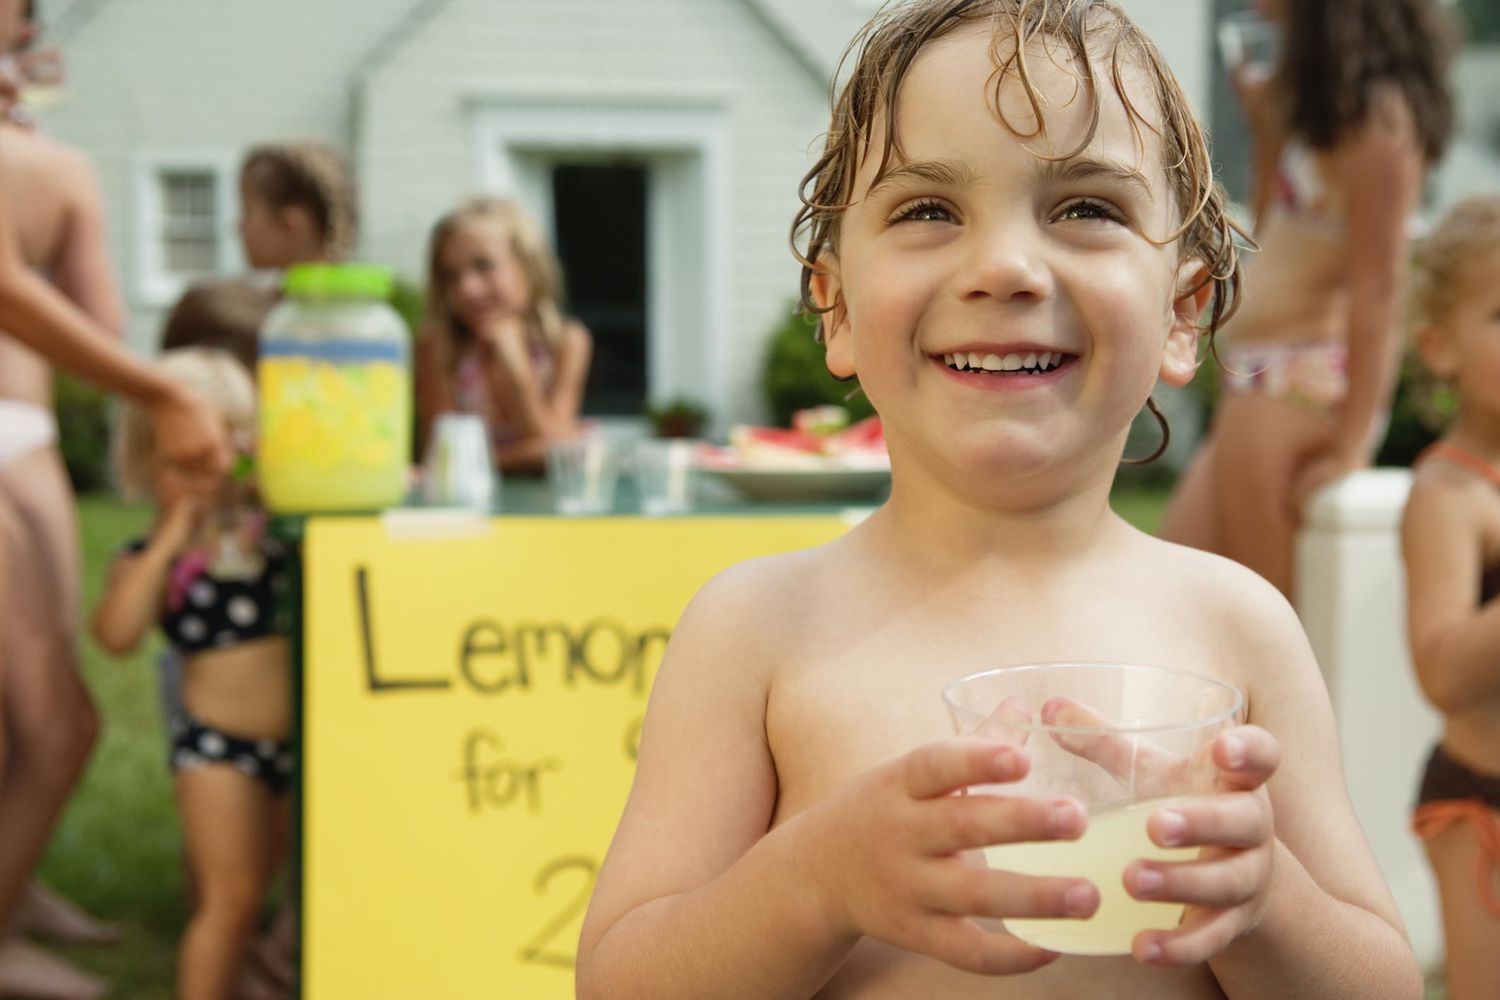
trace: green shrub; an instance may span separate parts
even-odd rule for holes
[[[824,362],[824,347],[814,339],[816,322],[790,307],[787,318],[770,338],[762,380],[764,398],[773,422],[780,427],[789,425],[793,411],[819,405],[830,404],[844,405],[850,412],[851,422],[856,422],[874,413],[873,407],[854,382],[839,382],[830,375]]]
[[[695,438],[701,435],[709,416],[707,409],[696,401],[685,397],[678,397],[664,404],[647,408],[646,417],[652,428],[653,436],[660,438]]]
[[[413,337],[419,332],[425,315],[425,298],[422,286],[403,277],[398,277],[394,283],[390,301],[391,306],[401,315]]]
[[[74,490],[79,493],[90,493],[106,489],[110,483],[109,456],[110,402],[105,393],[66,374],[59,374],[55,381],[56,412],[61,452]]]
[[[1442,427],[1455,411],[1456,401],[1450,389],[1427,374],[1419,359],[1409,353],[1404,361],[1393,402],[1389,429],[1377,455],[1376,465],[1409,467],[1424,448],[1436,440]]]

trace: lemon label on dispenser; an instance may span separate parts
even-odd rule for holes
[[[399,502],[403,493],[410,438],[411,393],[404,346],[391,342],[271,340],[262,344],[259,363],[260,421],[259,467],[263,492],[272,508],[285,511],[352,510],[379,508]]]

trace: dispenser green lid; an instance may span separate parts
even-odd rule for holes
[[[388,300],[393,292],[394,280],[390,270],[377,265],[359,264],[303,264],[290,267],[284,278],[284,289],[287,295],[297,297],[363,298]]]

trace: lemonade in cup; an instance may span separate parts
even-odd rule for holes
[[[1006,919],[1006,931],[1037,947],[1072,955],[1121,955],[1130,953],[1132,940],[1139,931],[1175,929],[1183,915],[1182,903],[1136,901],[1123,887],[1123,872],[1134,860],[1183,861],[1195,859],[1198,848],[1163,848],[1150,841],[1145,824],[1155,811],[1182,799],[1214,793],[1217,773],[1210,751],[1216,736],[1240,723],[1245,699],[1233,686],[1205,676],[1159,667],[1116,664],[1041,664],[1000,668],[962,677],[946,686],[942,695],[960,735],[995,739],[1023,746],[1031,765],[1025,779],[1010,784],[972,787],[970,793],[1010,796],[1073,797],[1089,812],[1088,828],[1079,840],[996,844],[983,850],[988,867],[1026,875],[1085,877],[1098,887],[1101,905],[1090,919]]]

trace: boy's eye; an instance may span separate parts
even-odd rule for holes
[[[1068,204],[1060,210],[1056,217],[1060,221],[1105,221],[1123,224],[1124,218],[1119,211],[1107,203],[1092,199],[1079,199]]]
[[[900,210],[891,221],[895,223],[906,222],[940,222],[951,221],[952,215],[946,207],[938,202],[929,200],[916,203]]]

